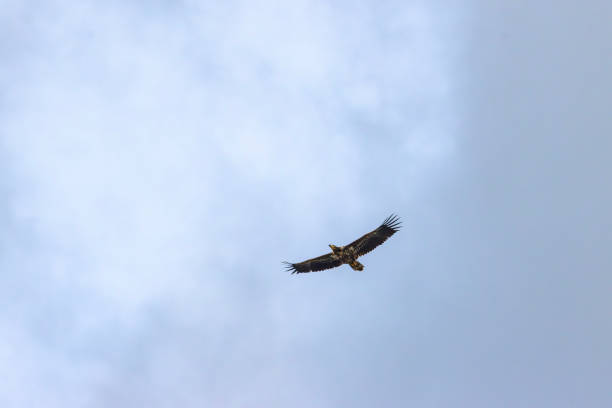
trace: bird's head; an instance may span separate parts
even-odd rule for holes
[[[329,244],[329,246],[332,250],[334,253],[339,250],[340,250],[340,248],[332,244]]]

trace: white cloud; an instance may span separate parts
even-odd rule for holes
[[[306,256],[325,249],[326,241],[355,234],[350,222],[358,214],[371,213],[379,199],[369,189],[374,181],[386,186],[387,180],[372,180],[371,167],[402,167],[402,176],[450,153],[434,116],[407,115],[407,107],[449,103],[439,83],[447,80],[439,59],[428,51],[437,40],[433,18],[423,6],[403,6],[372,16],[363,9],[334,8],[322,2],[195,4],[153,6],[57,2],[16,6],[23,23],[11,26],[10,32],[29,52],[5,50],[11,61],[1,89],[11,98],[11,108],[3,112],[0,130],[10,189],[2,251],[8,255],[1,267],[23,291],[0,290],[12,299],[22,322],[7,328],[13,335],[4,339],[5,348],[28,356],[21,365],[8,392],[13,404],[35,404],[25,392],[33,387],[58,405],[111,404],[199,405],[203,402],[239,404],[258,399],[268,405],[291,401],[298,395],[305,406],[332,404],[314,388],[301,388],[301,374],[286,363],[297,345],[307,350],[312,330],[329,327],[317,319],[339,294],[323,292],[304,280],[285,281],[280,262],[283,257]],[[61,373],[56,379],[38,377],[34,360]],[[305,291],[322,302],[312,306],[302,299],[294,311],[285,304],[304,295]],[[259,396],[261,385],[285,380],[284,389]],[[69,400],[63,392],[76,382],[82,391]],[[175,397],[145,396],[153,389],[176,393]],[[399,193],[380,187],[402,203],[406,186]],[[373,147],[377,140],[385,140],[385,151]],[[271,361],[262,372],[254,362]],[[313,279],[338,279],[323,275]]]

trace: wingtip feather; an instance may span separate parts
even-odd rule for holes
[[[285,264],[285,271],[291,271],[291,275],[292,274],[298,273],[297,269],[295,268],[294,264],[291,263],[286,261],[282,261],[283,264]]]
[[[395,231],[399,230],[401,227],[402,222],[400,220],[399,216],[395,215],[396,214],[392,214],[389,216],[383,221],[382,226],[384,226],[392,229]]]

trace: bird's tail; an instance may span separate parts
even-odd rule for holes
[[[364,266],[356,260],[349,263],[349,264],[352,269],[358,271],[362,271],[364,268]]]

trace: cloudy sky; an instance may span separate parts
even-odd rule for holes
[[[608,1],[572,2],[471,1],[460,5],[444,1],[417,2],[227,1],[127,2],[4,0],[0,9],[0,394],[2,407],[409,407],[612,407],[612,163],[612,7]],[[391,211],[401,215],[405,228],[381,247],[362,259],[363,273],[343,267],[321,273],[288,275],[280,261],[295,262],[327,252],[329,243],[343,245],[377,226]]]

